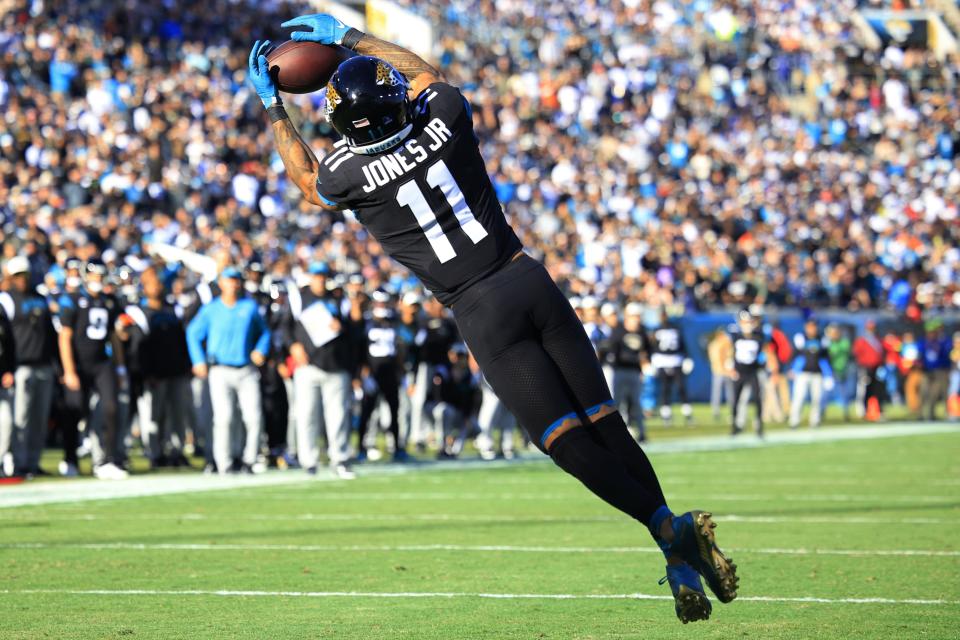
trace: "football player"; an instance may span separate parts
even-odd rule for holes
[[[324,113],[341,137],[324,159],[318,160],[285,113],[266,60],[270,42],[256,42],[249,56],[250,79],[265,107],[287,175],[309,202],[329,210],[350,209],[390,256],[414,272],[441,303],[451,308],[462,335],[492,387],[541,450],[605,501],[646,525],[668,559],[667,574],[675,599],[677,616],[684,622],[708,618],[711,607],[701,585],[701,574],[721,601],[730,602],[736,595],[735,567],[716,547],[710,513],[695,511],[675,516],[667,506],[655,472],[614,405],[594,349],[572,307],[541,264],[523,252],[521,242],[507,222],[490,181],[474,130],[470,105],[458,89],[445,82],[441,73],[414,53],[351,28],[329,15],[317,14],[292,19],[281,26],[294,29],[292,39],[347,47],[359,54],[341,63],[326,87]]]

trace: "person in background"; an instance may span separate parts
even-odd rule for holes
[[[10,358],[15,368],[11,377],[4,374],[1,381],[3,393],[12,394],[12,438],[0,436],[11,450],[12,456],[1,456],[6,452],[4,442],[0,441],[0,457],[6,458],[4,466],[7,474],[44,474],[39,464],[46,437],[55,384],[56,334],[48,301],[30,282],[31,268],[29,260],[23,256],[16,256],[8,261],[5,267],[10,289],[0,294],[0,307],[10,324],[9,331],[10,342],[4,350],[3,359]],[[78,434],[74,424],[72,430],[64,433],[64,459],[59,466],[60,475],[77,476],[77,456]],[[6,428],[0,423],[0,432]]]
[[[219,280],[220,295],[202,306],[187,328],[187,341],[194,375],[200,378],[208,378],[213,412],[213,456],[217,471],[222,475],[235,469],[242,473],[254,473],[259,451],[262,422],[262,410],[258,367],[263,365],[269,352],[270,332],[254,300],[243,296],[242,274],[238,268],[230,266],[222,271]],[[240,464],[235,467],[232,453],[234,449],[231,437],[231,428],[238,410],[243,424],[245,438]]]
[[[84,291],[61,301],[59,345],[68,405],[72,409],[75,420],[86,416],[88,425],[92,424],[90,406],[90,395],[95,392],[99,397],[102,425],[99,441],[100,452],[95,452],[94,476],[100,479],[119,480],[128,478],[128,472],[119,465],[123,458],[118,437],[119,415],[119,381],[116,362],[122,360],[122,342],[127,338],[126,329],[118,322],[121,309],[117,299],[102,292],[108,274],[106,266],[98,260],[89,260],[85,266]],[[66,428],[76,429],[76,422]]]
[[[442,438],[438,458],[443,459],[457,457],[461,451],[467,434],[475,430],[476,424],[475,416],[478,406],[479,387],[478,382],[479,368],[475,371],[471,369],[470,358],[466,345],[460,341],[452,346],[448,357],[449,365],[437,367],[433,380],[434,409],[434,420],[442,428]]]
[[[902,392],[903,386],[903,375],[901,369],[902,358],[900,352],[903,340],[892,331],[888,331],[883,335],[882,344],[885,353],[884,364],[885,375],[882,377],[885,381],[887,395],[892,405],[902,405],[904,401]]]
[[[582,299],[581,304],[583,312],[583,325],[588,337],[593,345],[596,352],[601,343],[608,334],[608,327],[601,317],[599,303],[595,297],[591,296],[587,296]]]
[[[642,368],[649,360],[651,350],[647,336],[642,324],[642,306],[633,302],[626,305],[623,324],[613,326],[610,334],[601,341],[598,356],[608,373],[613,399],[629,426],[636,430],[638,441],[643,442],[646,438],[643,410],[641,405],[642,387]]]
[[[184,326],[174,306],[166,297],[166,291],[156,268],[150,266],[140,275],[144,298],[139,304],[126,306],[125,315],[131,319],[129,347],[127,351],[130,372],[136,372],[142,382],[142,392],[136,402],[145,454],[149,459],[152,468],[190,466],[183,452],[186,426],[191,423],[192,397],[190,385],[191,365]]]
[[[389,431],[394,441],[394,461],[405,461],[407,456],[400,439],[399,430],[399,388],[403,368],[401,340],[397,330],[398,321],[391,308],[392,298],[388,292],[378,289],[372,293],[373,307],[366,325],[366,347],[364,355],[364,378],[368,378],[373,384],[365,383],[358,444],[359,450],[358,459],[369,457],[374,460],[377,456],[369,456],[366,442],[373,413],[382,399],[388,407],[390,417]]]
[[[680,327],[669,318],[666,309],[661,309],[660,325],[653,330],[651,342],[652,346],[651,364],[655,368],[660,394],[659,402],[661,419],[669,426],[673,423],[672,405],[675,390],[681,403],[681,411],[685,421],[689,426],[692,418],[692,407],[687,400],[686,385],[686,377],[692,370],[692,361],[688,356],[686,347]]]
[[[736,328],[732,325],[726,330],[720,326],[712,334],[707,344],[707,353],[711,371],[711,383],[710,402],[713,419],[718,422],[721,418],[721,405],[726,404],[731,409],[731,416],[735,411],[733,401],[734,397],[733,364],[733,343],[731,339],[731,331]]]
[[[762,417],[764,422],[782,422],[786,420],[791,405],[788,375],[789,367],[793,357],[793,348],[789,339],[780,327],[778,321],[769,326],[769,339],[767,347],[766,376],[764,387],[765,396],[763,405],[764,413]],[[763,333],[767,334],[766,326]]]
[[[398,422],[400,441],[397,447],[406,450],[406,446],[411,434],[413,399],[417,370],[418,354],[416,340],[420,325],[419,315],[421,308],[422,298],[415,291],[408,291],[402,295],[397,326],[398,343],[403,372],[400,384],[398,410]]]
[[[13,426],[14,420],[13,409],[15,373],[17,367],[13,328],[7,310],[7,293],[3,291],[0,295],[0,345],[0,463],[6,459],[12,462],[11,447],[13,436]],[[17,475],[15,468],[11,468],[8,474],[5,467],[13,467],[13,464],[0,464],[0,477],[7,475]]]
[[[947,407],[948,419],[952,422],[960,421],[960,330],[953,334],[950,356],[951,367],[950,371],[948,395]]]
[[[909,411],[917,418],[921,417],[922,403],[921,389],[924,378],[924,348],[922,342],[917,339],[913,331],[905,331],[899,346],[899,360],[898,369],[903,382],[903,391],[905,403]]]
[[[923,382],[921,386],[922,408],[921,414],[924,419],[932,421],[937,420],[937,408],[939,404],[947,399],[951,364],[950,357],[952,346],[951,341],[945,334],[942,319],[931,319],[925,325],[926,334],[923,351]]]
[[[261,386],[265,429],[269,454],[268,464],[272,467],[286,467],[286,458],[288,434],[291,413],[290,402],[292,395],[288,395],[289,386],[286,382],[291,376],[287,362],[289,353],[287,348],[291,341],[286,332],[289,326],[289,305],[287,299],[287,289],[282,279],[274,279],[267,289],[269,299],[265,313],[265,320],[271,334],[271,344],[270,353],[266,363],[261,369]]]
[[[814,428],[820,425],[821,417],[823,390],[829,391],[834,387],[833,375],[828,355],[815,320],[809,318],[804,325],[804,332],[794,336],[794,345],[797,352],[792,364],[790,374],[794,381],[794,385],[789,425],[792,430],[799,427],[803,407],[809,393],[810,404],[809,425]]]
[[[432,391],[437,367],[450,367],[449,355],[454,344],[459,341],[459,333],[456,324],[448,316],[442,304],[433,296],[423,303],[426,316],[415,338],[418,362],[414,393],[412,400],[411,443],[419,451],[424,451],[430,439],[435,439],[437,446],[442,446],[442,435],[436,432],[442,431],[442,426],[434,421],[435,396]]]
[[[872,422],[879,421],[882,417],[882,402],[884,394],[883,377],[885,370],[883,366],[885,354],[882,342],[876,333],[876,322],[870,319],[865,322],[863,334],[854,341],[852,349],[852,355],[859,372],[858,376],[860,381],[859,386],[863,388],[864,414],[866,419]]]
[[[850,406],[855,394],[856,384],[856,375],[851,363],[852,350],[850,338],[845,333],[838,324],[830,323],[825,330],[825,343],[835,382],[833,392],[827,395],[827,402],[832,397],[836,399],[842,408],[845,422],[850,420]]]
[[[300,466],[312,475],[317,474],[319,461],[318,437],[321,423],[325,429],[330,464],[335,474],[343,480],[356,477],[349,465],[351,378],[355,366],[348,336],[350,318],[343,315],[341,302],[328,287],[329,267],[324,263],[314,262],[308,268],[309,284],[299,289],[292,288],[288,293],[291,310],[289,332],[292,342],[289,349],[294,365],[295,408],[297,425],[297,453]]]
[[[734,368],[733,376],[734,384],[732,427],[732,436],[743,432],[750,398],[754,400],[756,408],[755,417],[755,431],[758,436],[763,436],[761,376],[767,354],[764,337],[760,330],[761,320],[745,309],[738,314],[737,331],[732,335]]]

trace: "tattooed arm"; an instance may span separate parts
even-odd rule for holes
[[[297,185],[308,202],[329,210],[336,210],[340,208],[323,200],[316,189],[319,167],[319,162],[312,150],[302,138],[297,130],[288,118],[283,118],[273,123],[272,127],[278,150],[289,178]]]
[[[368,34],[362,34],[358,31],[352,29],[344,39],[344,45],[348,46],[361,55],[373,56],[385,60],[393,66],[410,81],[411,93],[415,96],[432,83],[444,80],[443,74],[416,54],[398,45],[383,40]]]

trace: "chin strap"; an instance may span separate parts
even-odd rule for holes
[[[392,148],[398,144],[409,135],[414,124],[410,123],[394,135],[384,140],[364,145],[355,146],[351,144],[348,148],[352,153],[363,155],[370,155],[382,152]]]

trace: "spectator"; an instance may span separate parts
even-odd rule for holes
[[[802,410],[809,393],[810,405],[809,423],[812,428],[820,426],[823,391],[833,388],[833,375],[827,351],[819,334],[816,320],[809,319],[804,325],[804,332],[797,334],[794,338],[796,353],[791,369],[794,384],[789,424],[791,429],[796,429],[800,423]]]
[[[202,307],[187,327],[187,341],[194,375],[200,378],[209,378],[210,394],[213,412],[212,449],[216,470],[222,475],[235,469],[242,473],[254,473],[259,450],[262,414],[258,367],[263,365],[269,352],[270,332],[259,312],[256,301],[242,296],[243,287],[241,270],[231,266],[221,272],[219,280],[220,295]],[[238,410],[244,429],[244,442],[242,448],[233,446],[231,428]],[[233,453],[238,449],[242,450],[240,464],[235,467]]]

